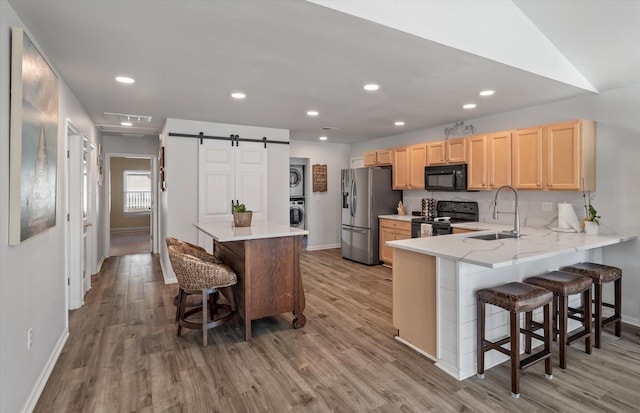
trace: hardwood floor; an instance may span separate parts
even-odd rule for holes
[[[199,331],[190,331],[177,339],[172,299],[176,291],[176,285],[164,285],[157,256],[146,254],[109,258],[94,279],[84,307],[70,314],[70,336],[36,407],[35,412],[328,412],[427,412],[463,411],[496,412],[500,411],[613,412],[637,411],[640,404],[640,341],[637,331],[625,330],[621,340],[606,332],[603,337],[602,349],[593,349],[591,356],[582,352],[582,342],[568,348],[569,366],[564,372],[557,365],[557,349],[554,344],[554,379],[546,381],[540,364],[524,370],[521,380],[521,398],[517,400],[510,397],[509,363],[488,370],[484,380],[472,378],[459,382],[435,367],[432,362],[394,340],[394,330],[391,324],[391,271],[381,266],[369,267],[341,259],[339,250],[303,252],[300,258],[306,295],[306,326],[298,331],[291,328],[292,314],[286,314],[254,321],[252,341],[243,342],[243,331],[229,324],[209,332],[209,346],[202,347]]]
[[[136,254],[142,254],[151,252],[151,238],[149,229],[144,230],[126,231],[121,232],[117,231],[112,231],[110,235],[110,256],[112,257]]]

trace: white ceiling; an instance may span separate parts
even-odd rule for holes
[[[96,124],[106,133],[157,133],[167,117],[290,129],[292,139],[315,140],[323,133],[333,142],[349,143],[443,125],[544,103],[640,83],[640,1],[527,1],[474,2],[475,10],[465,7],[465,1],[447,2],[449,14],[438,14],[446,2],[416,1],[341,2],[373,6],[394,4],[393,11],[369,20],[303,0],[261,1],[141,1],[34,1],[8,0]],[[509,18],[510,25],[490,25],[485,32],[457,30],[464,16],[482,28],[483,9],[492,21]],[[118,117],[104,116],[104,112],[152,115],[152,122],[136,122],[133,128],[120,127]],[[426,33],[403,22],[420,21],[420,14],[442,22],[443,31]],[[115,83],[114,76],[123,74],[136,78],[135,85],[126,86]],[[378,93],[365,92],[361,87],[370,81],[382,85]],[[497,90],[492,98],[478,98],[478,91],[488,88]],[[242,102],[231,99],[230,92],[240,90],[248,95]],[[479,106],[470,112],[461,108],[462,104],[473,101]],[[493,47],[511,52],[497,57],[489,51]],[[316,119],[305,115],[310,108],[321,112]],[[407,122],[403,129],[392,125],[397,119]],[[523,55],[538,65],[522,63]],[[568,80],[572,72],[583,81]],[[476,43],[465,48],[465,39]],[[323,127],[339,128],[323,132]]]

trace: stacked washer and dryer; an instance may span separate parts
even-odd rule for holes
[[[290,180],[289,184],[290,188],[290,226],[295,228],[306,229],[305,218],[305,193],[304,189],[305,175],[305,165],[292,165],[290,167]]]
[[[304,203],[305,199],[304,195],[304,165],[289,165],[289,224],[295,228],[305,229]]]

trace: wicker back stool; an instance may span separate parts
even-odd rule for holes
[[[591,278],[572,273],[560,271],[553,271],[525,279],[525,283],[544,288],[553,292],[553,319],[554,339],[559,332],[559,364],[561,368],[566,369],[567,364],[566,347],[578,339],[585,338],[585,352],[591,355],[591,326],[592,322],[590,300],[591,302],[591,290],[592,282]],[[585,309],[584,313],[581,317],[569,313],[568,297],[576,294],[581,294],[583,305]],[[568,337],[568,318],[579,320],[584,328]],[[533,321],[529,312],[525,317],[527,328],[533,330],[543,328],[541,324]],[[527,336],[525,344],[525,353],[531,353],[531,337]]]
[[[174,245],[179,245],[183,247],[188,254],[209,262],[216,263],[220,262],[216,257],[208,253],[204,248],[182,240],[172,237],[166,237],[166,243],[167,247]],[[186,293],[180,286],[178,289],[178,294],[174,296],[173,303],[176,308],[175,320],[178,321],[179,317],[179,304],[182,296],[185,295],[186,305],[188,307],[201,307],[201,301],[193,300],[187,300],[187,297],[191,295]]]
[[[496,350],[511,357],[511,396],[518,399],[520,395],[519,386],[520,370],[543,360],[545,361],[545,377],[552,379],[551,350],[552,329],[551,322],[551,306],[553,299],[553,293],[543,288],[528,284],[517,282],[513,282],[495,287],[483,289],[476,291],[477,301],[477,374],[479,378],[484,378],[484,356],[487,351]],[[485,339],[485,304],[490,304],[507,310],[510,314],[510,336],[494,342]],[[532,331],[520,328],[520,313],[528,314],[543,306],[544,320],[543,326],[544,336],[539,335]],[[520,361],[520,333],[537,338],[544,341],[544,349]],[[504,344],[510,344],[510,349],[503,348]]]
[[[237,276],[230,267],[224,264],[205,261],[189,254],[189,249],[180,245],[170,245],[168,249],[170,260],[180,287],[185,292],[179,297],[178,336],[180,336],[182,327],[202,330],[203,345],[207,346],[207,339],[208,329],[217,327],[235,319],[236,315],[236,307],[233,291],[231,287],[237,283]],[[186,312],[186,294],[202,294],[202,305]],[[188,320],[188,317],[202,311],[202,319],[199,324]],[[214,298],[218,292],[225,296],[229,304],[219,304]],[[218,313],[218,309],[228,310],[226,314],[215,317]]]
[[[584,262],[561,268],[560,270],[587,276],[591,278],[594,286],[594,303],[593,316],[595,320],[595,341],[594,346],[600,349],[601,330],[606,326],[613,323],[616,337],[621,337],[621,318],[622,284],[622,270],[619,268],[602,264],[588,262]],[[603,302],[603,284],[614,282],[614,304]],[[614,308],[614,315],[604,319],[602,311],[603,307]],[[582,312],[581,310],[575,309],[571,309],[575,312]]]

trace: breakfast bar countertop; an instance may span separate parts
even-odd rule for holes
[[[221,218],[217,219],[194,223],[194,226],[204,233],[211,236],[215,241],[222,242],[248,240],[307,235],[308,231],[295,228],[285,225],[275,223],[259,219],[254,219],[250,227],[234,227],[232,219]]]
[[[507,225],[475,222],[462,224],[452,224],[456,227],[476,231],[444,236],[417,238],[389,241],[385,245],[409,251],[468,263],[490,268],[499,268],[521,263],[534,261],[577,251],[598,248],[631,240],[637,237],[633,234],[618,235],[614,234],[588,235],[584,233],[570,233],[558,232],[545,228],[524,227],[521,231],[523,235],[519,239],[511,238],[490,241],[471,238],[478,235],[488,234],[512,229]]]

